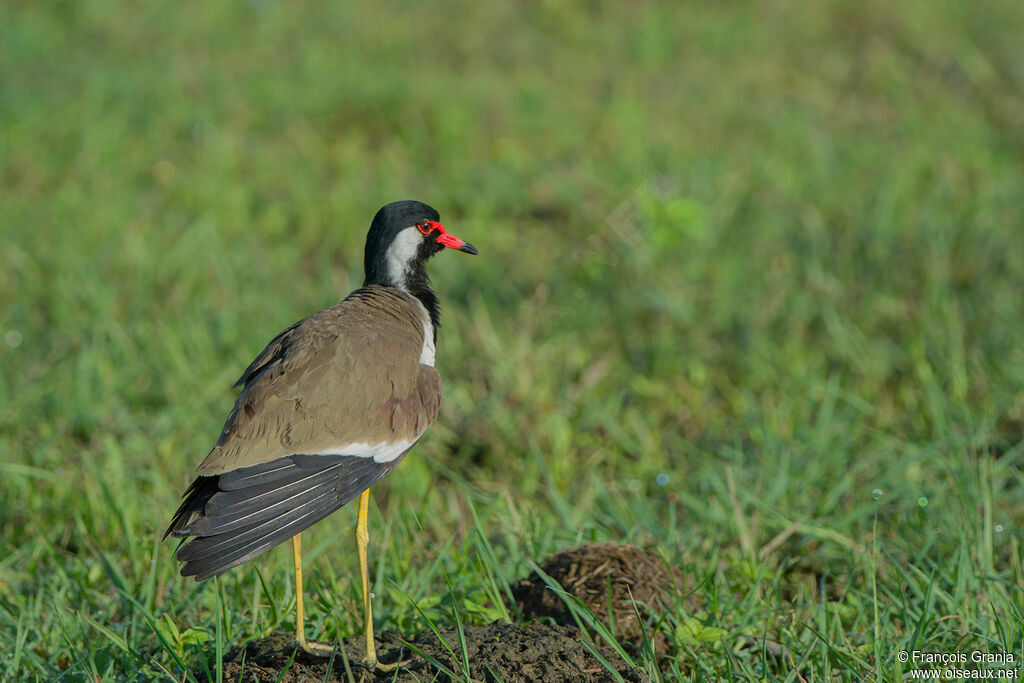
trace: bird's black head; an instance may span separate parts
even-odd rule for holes
[[[439,221],[439,215],[436,210],[421,202],[408,200],[390,203],[379,210],[372,221],[367,237],[364,256],[365,278],[364,286],[375,284],[397,287],[411,292],[416,285],[428,286],[424,265],[427,259],[447,247],[472,254],[478,253],[475,247],[447,232]]]

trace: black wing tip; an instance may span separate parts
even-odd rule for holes
[[[174,514],[168,527],[160,540],[165,541],[169,536],[179,537],[191,535],[189,529],[194,515],[201,515],[208,501],[219,491],[218,484],[219,475],[209,477],[199,476],[192,482],[182,497],[182,501]]]
[[[172,536],[182,540],[174,555],[181,565],[180,574],[201,581],[214,577],[250,560],[287,540],[340,508],[391,470],[398,462],[378,463],[369,458],[354,456],[315,456],[293,455],[272,462],[240,469],[219,475],[198,477],[190,485],[163,538]],[[247,497],[257,493],[260,500],[246,501]]]
[[[219,565],[215,563],[210,563],[208,559],[205,563],[201,560],[195,560],[184,563],[181,568],[180,573],[184,578],[192,577],[195,582],[200,582],[222,574],[226,572],[245,561],[245,560],[237,562]]]

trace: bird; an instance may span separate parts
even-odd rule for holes
[[[200,465],[164,535],[182,539],[175,554],[182,574],[203,581],[244,563],[291,538],[296,594],[296,643],[310,655],[328,656],[334,648],[305,638],[302,591],[301,532],[359,496],[355,534],[362,587],[366,644],[363,664],[370,669],[388,669],[376,657],[367,564],[369,488],[398,465],[437,417],[442,397],[442,380],[434,366],[440,307],[426,272],[426,261],[447,248],[475,255],[478,249],[444,229],[437,210],[419,201],[392,202],[379,209],[371,223],[364,248],[364,284],[333,306],[303,318],[274,337],[241,374],[234,386],[242,388],[214,446]]]

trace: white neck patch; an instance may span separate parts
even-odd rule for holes
[[[406,277],[410,270],[410,264],[416,255],[423,236],[416,227],[410,227],[399,232],[389,247],[385,255],[385,261],[388,275],[392,282],[403,291],[407,291],[406,284]]]
[[[421,312],[423,319],[423,327],[424,339],[419,360],[419,363],[425,365],[433,367],[434,366],[436,350],[434,341],[433,330],[433,326],[426,308],[417,300],[418,306]]]
[[[408,293],[406,278],[410,271],[410,265],[417,253],[423,236],[417,228],[410,227],[399,232],[389,247],[385,255],[385,261],[388,275],[394,285]],[[420,301],[414,298],[422,318],[424,338],[419,363],[433,367],[435,360],[436,350],[434,341],[433,328],[429,313]]]

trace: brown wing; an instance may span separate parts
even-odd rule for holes
[[[198,469],[199,475],[210,476],[265,463],[293,454],[340,453],[340,447],[355,444],[373,445],[385,442],[415,441],[436,417],[440,404],[441,382],[437,370],[419,363],[426,331],[418,302],[410,296],[393,288],[373,287],[358,290],[337,305],[302,320],[275,338],[246,370],[238,382],[245,384],[216,444]]]

